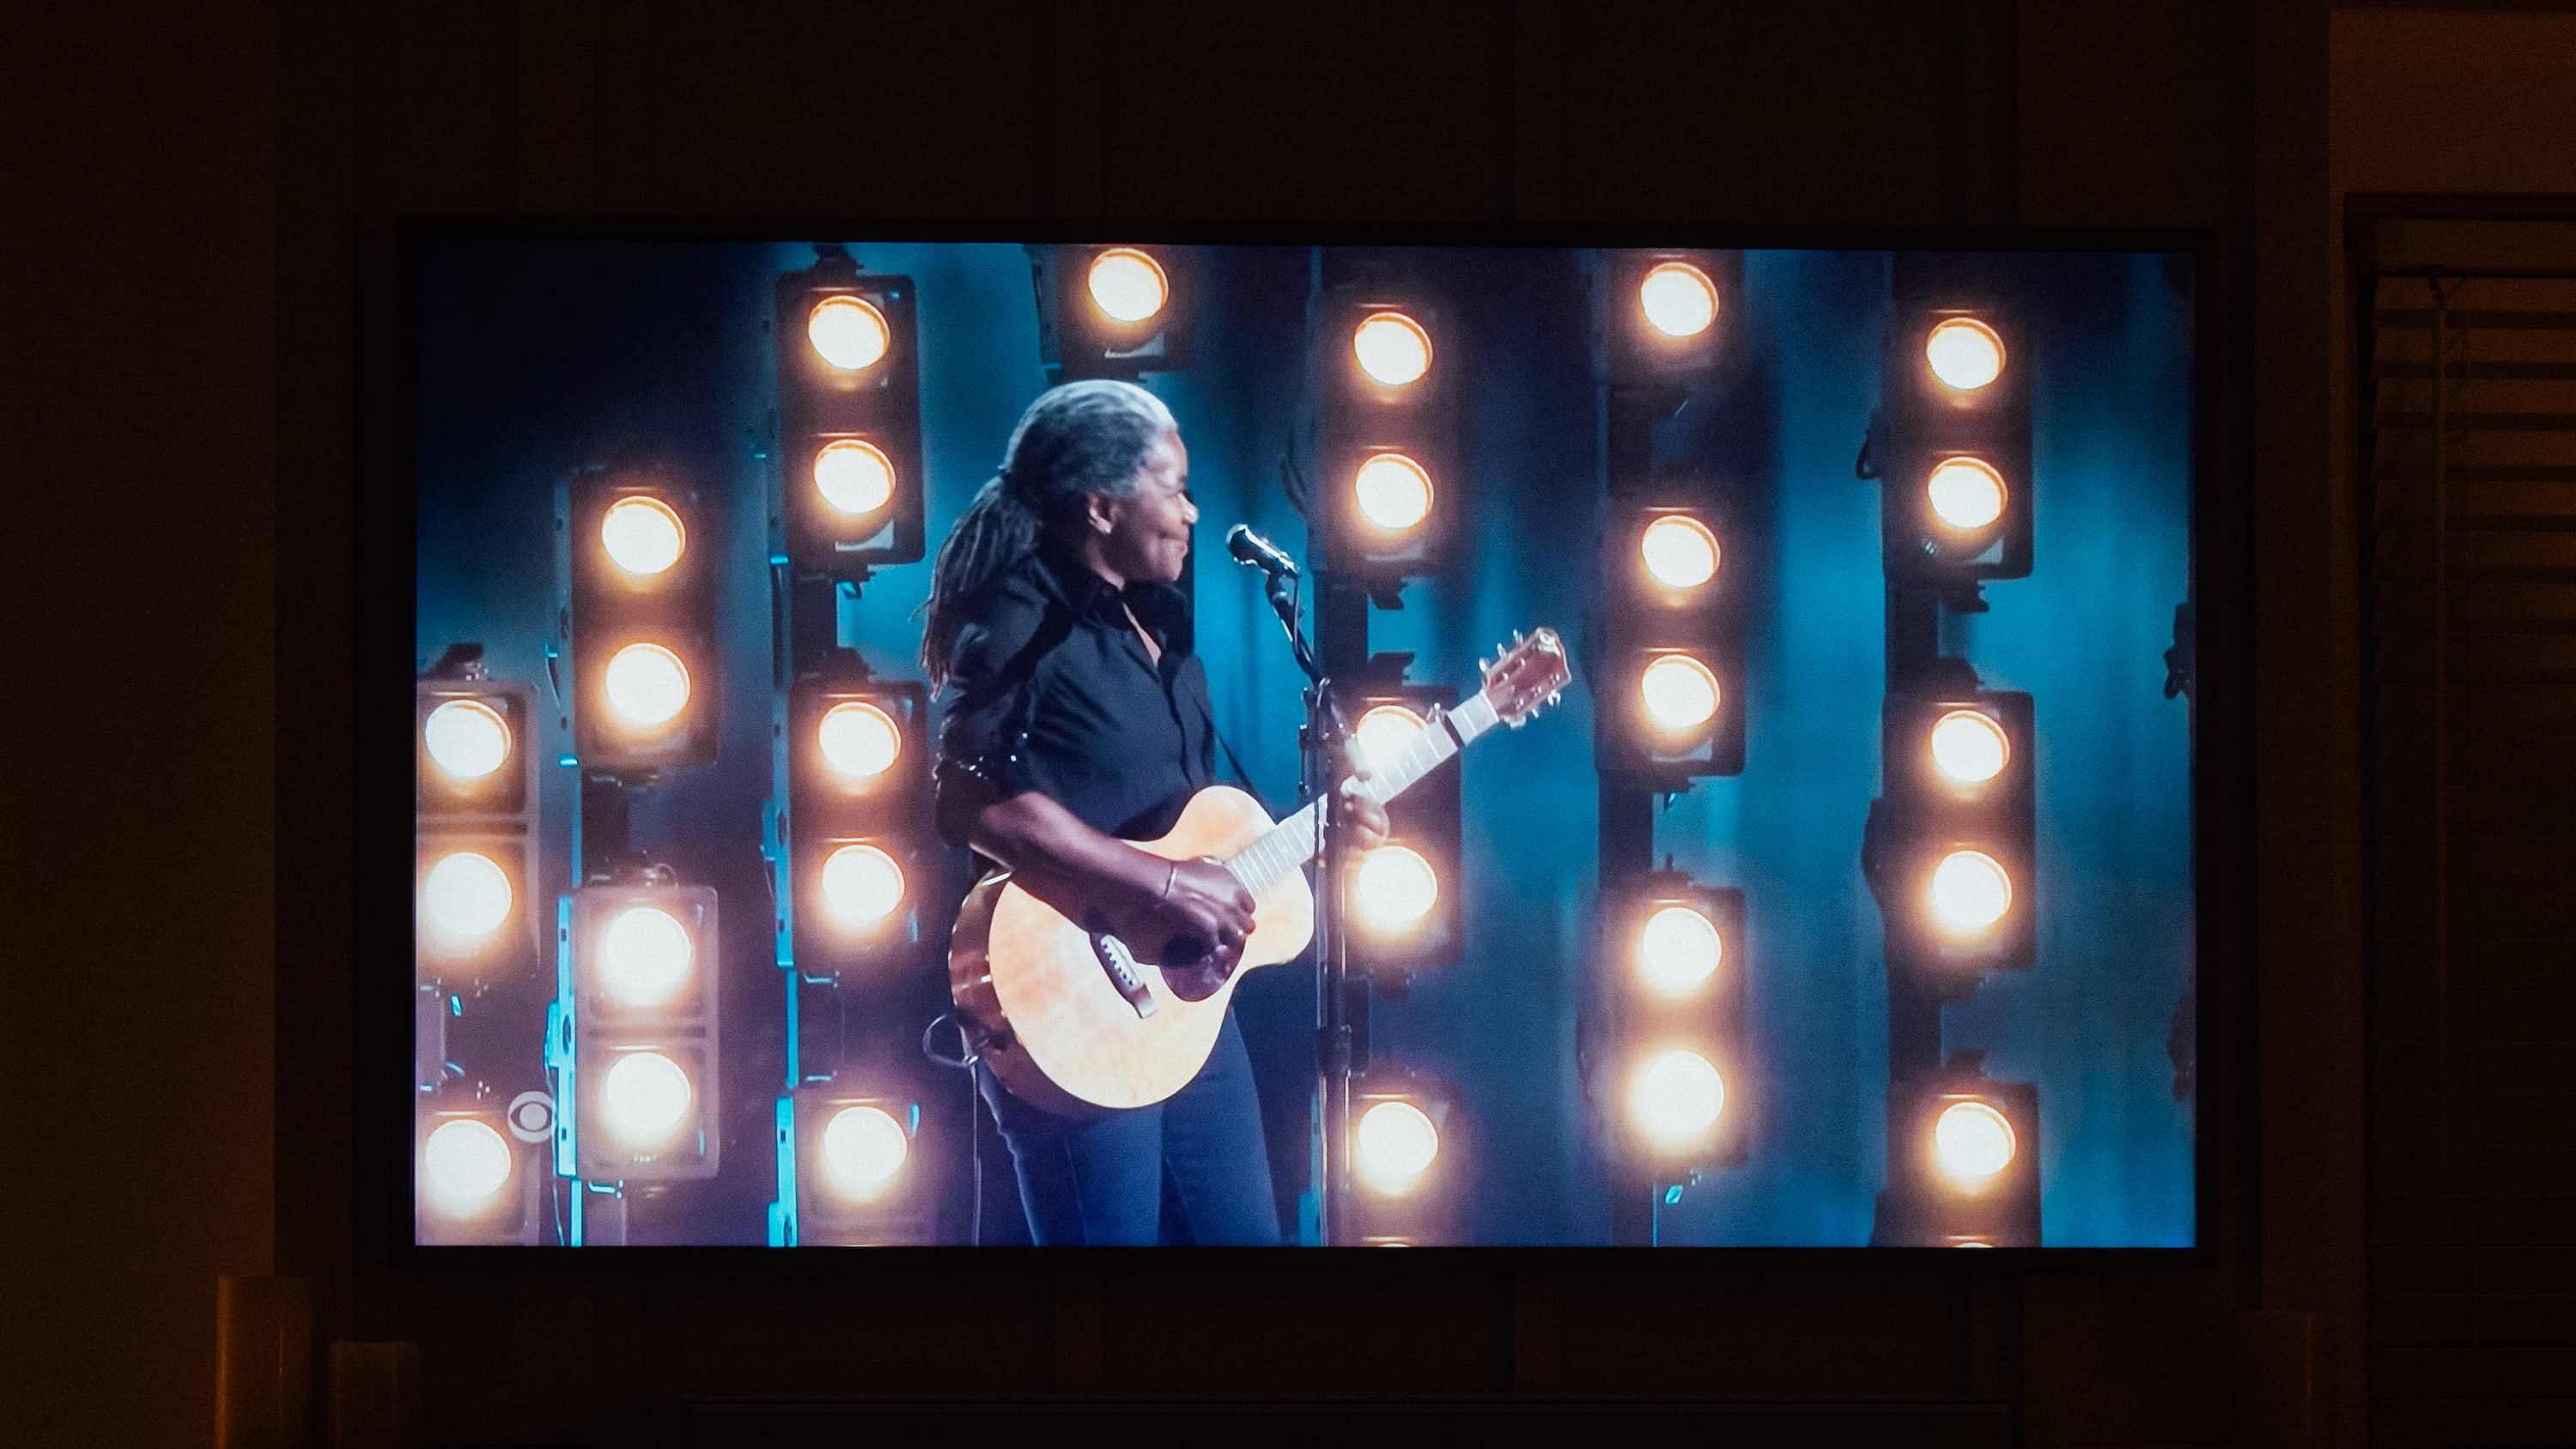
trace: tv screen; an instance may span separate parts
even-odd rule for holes
[[[416,1244],[549,1247],[1216,1247],[2183,1248],[2198,1239],[2192,619],[2197,299],[2191,250],[1732,249],[1632,235],[1513,245],[1304,244],[1295,234],[684,240],[442,230],[412,237],[408,459],[416,547],[411,1232]]]

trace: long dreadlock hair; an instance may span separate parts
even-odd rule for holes
[[[1062,384],[1039,395],[1024,412],[1009,438],[1001,468],[981,489],[942,543],[934,561],[930,594],[917,612],[926,616],[920,659],[934,693],[947,682],[956,638],[982,594],[1002,574],[1036,549],[1047,527],[1082,507],[1085,494],[1132,497],[1147,450],[1175,421],[1165,404],[1151,392],[1125,380],[1093,379]]]

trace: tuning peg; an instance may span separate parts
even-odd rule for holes
[[[1547,704],[1552,707],[1558,704],[1561,699],[1561,692],[1557,691],[1551,691],[1547,697]]]
[[[1523,642],[1524,636],[1522,631],[1515,629],[1512,634],[1513,641],[1516,645]]]

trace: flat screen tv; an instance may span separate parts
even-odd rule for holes
[[[1455,237],[1141,226],[672,236],[442,225],[408,236],[403,441],[414,656],[412,989],[397,1019],[384,930],[359,955],[412,1050],[370,1054],[371,1094],[408,1072],[409,1117],[365,1116],[369,1153],[408,1156],[409,1242],[435,1248],[2182,1249],[2203,1241],[2193,670],[2200,250],[2189,237],[1758,245],[1688,231]],[[359,842],[394,900],[389,838]],[[389,689],[360,727],[391,730]]]

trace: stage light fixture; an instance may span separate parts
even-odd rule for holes
[[[1366,316],[1352,329],[1351,348],[1355,362],[1375,383],[1387,387],[1405,387],[1422,379],[1432,367],[1433,351],[1430,335],[1416,320],[1400,311],[1378,311]]]
[[[1878,1200],[1872,1246],[1983,1247],[2036,1247],[2041,1245],[2041,1200],[2038,1169],[2040,1120],[2037,1088],[2029,1084],[1991,1080],[1985,1074],[1982,1052],[1963,1049],[1934,1072],[1892,1083],[1888,1095],[1887,1182]]]
[[[1641,536],[1639,550],[1641,562],[1654,581],[1666,589],[1681,591],[1697,589],[1713,580],[1721,562],[1721,545],[1704,522],[1684,514],[1665,514],[1648,522]]]
[[[1425,726],[1425,719],[1410,707],[1400,704],[1380,704],[1368,708],[1353,729],[1356,747],[1365,761],[1396,761],[1399,752],[1419,738]]]
[[[1145,322],[1161,311],[1169,295],[1168,276],[1150,254],[1133,248],[1121,247],[1107,250],[1092,258],[1087,275],[1087,286],[1094,304],[1113,322],[1129,325]]]
[[[1615,1154],[1633,1166],[1660,1174],[1678,1174],[1745,1160],[1749,1136],[1740,1075],[1747,1059],[1744,897],[1740,891],[1707,886],[1678,871],[1656,871],[1611,881],[1601,900],[1594,971],[1607,980],[1598,1006],[1609,1013],[1607,1034],[1581,1058],[1587,1093],[1603,1109],[1603,1126],[1615,1134]]]
[[[1391,839],[1362,855],[1354,866],[1349,896],[1357,923],[1368,932],[1381,936],[1401,936],[1417,930],[1430,916],[1440,894],[1438,873],[1419,852]]]
[[[2027,968],[2035,960],[2035,711],[2029,694],[1985,689],[1963,662],[1945,659],[1916,693],[1890,695],[1882,708],[1883,791],[1865,837],[1864,864],[1889,922],[1893,965],[1930,971],[1950,991],[1972,983],[1974,971]]]
[[[1418,462],[1400,453],[1382,453],[1361,462],[1353,477],[1353,496],[1362,517],[1381,533],[1399,534],[1420,526],[1430,515],[1435,491],[1429,474]]]
[[[828,295],[813,305],[807,317],[806,336],[815,354],[830,368],[853,373],[874,366],[887,355],[893,335],[885,313],[864,295]]]
[[[1868,434],[1867,465],[1882,482],[1883,563],[1890,576],[1947,588],[2028,576],[2033,561],[2033,455],[2029,359],[2007,353],[2011,303],[1959,269],[1906,264],[1923,260],[1900,256],[1883,351],[1881,406]]]
[[[601,544],[614,564],[629,574],[644,578],[662,574],[677,564],[685,551],[686,529],[676,510],[660,499],[645,494],[620,498],[608,506],[601,523]]]
[[[1992,327],[1971,316],[1949,316],[1935,323],[1925,336],[1925,361],[1941,384],[1960,391],[1973,391],[1993,384],[2003,371],[2005,354],[2002,340]]]
[[[825,504],[839,514],[861,518],[878,513],[892,501],[895,493],[895,464],[875,443],[856,438],[838,438],[825,443],[814,457],[812,481]]]
[[[1442,967],[1459,959],[1464,940],[1461,777],[1455,765],[1442,758],[1440,746],[1451,738],[1442,717],[1460,698],[1453,688],[1403,683],[1410,654],[1380,654],[1336,684],[1337,704],[1352,726],[1354,763],[1364,763],[1378,782],[1428,766],[1430,770],[1386,805],[1391,830],[1387,843],[1350,861],[1345,900],[1350,913],[1349,966],[1396,990],[1411,972]]]
[[[1962,1191],[1982,1190],[2011,1163],[2016,1151],[2016,1138],[2009,1121],[1995,1106],[1981,1100],[1961,1099],[1944,1106],[1936,1118],[1933,1131],[1935,1160],[1944,1176]]]
[[[926,692],[918,683],[881,681],[851,672],[799,680],[789,689],[782,725],[790,739],[779,787],[784,805],[783,867],[793,884],[782,913],[784,958],[811,977],[828,977],[864,964],[880,975],[926,965],[923,871],[932,858]]]
[[[1378,1192],[1400,1196],[1416,1189],[1439,1154],[1439,1129],[1429,1114],[1411,1100],[1383,1099],[1370,1104],[1359,1116],[1353,1151],[1354,1169]]]
[[[1404,580],[1446,569],[1466,498],[1460,420],[1470,358],[1455,323],[1455,315],[1433,278],[1397,254],[1327,248],[1317,334],[1320,406],[1310,518],[1325,572],[1361,580],[1386,605]]]
[[[463,1093],[422,1094],[416,1109],[414,1165],[414,1241],[424,1245],[536,1245],[542,1219],[537,1203],[543,1166],[535,1150],[511,1138],[499,1112]]]
[[[577,1175],[593,1183],[698,1180],[715,1176],[721,1155],[719,1012],[722,969],[717,895],[711,888],[665,883],[658,869],[641,884],[594,884],[575,890],[564,911],[565,952],[558,1004],[570,1050],[561,1053],[572,1102],[568,1123]]]
[[[1190,366],[1190,322],[1199,274],[1195,248],[1120,244],[1035,244],[1028,247],[1038,311],[1041,360],[1050,383],[1093,377],[1137,378],[1146,373],[1181,370]]]
[[[901,759],[904,744],[901,728],[884,707],[865,699],[842,699],[825,707],[815,733],[821,759],[832,775],[849,787],[859,788],[881,777]]]
[[[1727,360],[1731,308],[1743,285],[1742,252],[1704,249],[1616,249],[1605,253],[1594,284],[1606,288],[1594,315],[1604,329],[1610,383],[1615,390],[1655,398],[1654,412],[1667,411],[1684,389],[1717,377]]]
[[[1974,534],[1991,526],[2004,514],[2008,493],[2003,477],[1989,464],[1975,457],[1962,455],[1943,459],[1934,466],[1926,482],[1926,499],[1934,516],[1944,527],[1961,534]]]
[[[434,854],[420,891],[419,910],[425,931],[440,943],[440,953],[469,953],[481,949],[511,917],[519,906],[509,873],[485,851],[461,848]]]
[[[471,991],[533,971],[540,959],[538,848],[533,685],[484,677],[476,673],[422,676],[415,687],[416,977],[421,984]]]
[[[608,662],[603,685],[606,699],[620,722],[632,731],[649,731],[669,723],[686,709],[692,691],[688,667],[675,652],[657,643],[635,642],[616,649]]]
[[[480,699],[457,698],[441,701],[432,708],[423,727],[423,742],[431,761],[441,775],[456,786],[466,787],[490,777],[510,760],[515,738],[510,725],[500,712]]]
[[[430,1199],[449,1212],[473,1212],[483,1207],[510,1182],[515,1158],[507,1138],[487,1122],[472,1118],[455,1118],[440,1124],[429,1133],[423,1150],[422,1179]]]
[[[1432,1077],[1379,1062],[1351,1080],[1348,1156],[1352,1192],[1343,1195],[1333,1241],[1343,1244],[1455,1244],[1464,1241],[1468,1153],[1457,1095],[1450,1086]]]
[[[923,1109],[907,1091],[868,1090],[836,1082],[804,1086],[780,1100],[781,1214],[793,1230],[779,1232],[775,1240],[807,1245],[861,1246],[928,1243],[937,1239],[936,1220],[943,1181],[935,1155],[925,1152]]]
[[[639,905],[622,911],[610,920],[600,940],[599,974],[604,990],[624,1008],[650,1010],[667,1004],[687,983],[697,952],[689,931],[672,913],[657,906]]]
[[[612,1054],[600,1086],[601,1125],[622,1149],[640,1155],[656,1154],[680,1136],[692,1120],[697,1090],[686,1069],[665,1053],[647,1048]]]
[[[1663,997],[1682,998],[1704,988],[1723,964],[1724,940],[1716,925],[1704,911],[1686,903],[1661,906],[1651,914],[1639,935],[1635,956],[1637,974],[1651,992]]]
[[[1632,1125],[1660,1153],[1679,1155],[1714,1137],[1726,1103],[1725,1083],[1719,1069],[1699,1052],[1679,1047],[1652,1052],[1633,1069],[1626,1100]]]
[[[494,680],[477,674],[469,677],[424,676],[416,681],[416,811],[425,819],[517,822],[534,800],[534,767],[529,748],[534,718],[533,686],[522,682]]]
[[[1701,661],[1687,653],[1673,652],[1651,656],[1639,676],[1640,699],[1658,735],[1688,739],[1697,737],[1715,716],[1721,701],[1721,689],[1715,674]]]
[[[1928,746],[1934,766],[1944,780],[1957,789],[1983,785],[2001,773],[2011,759],[2010,739],[2002,725],[1986,712],[1971,707],[1946,710],[1932,725]]]
[[[779,276],[774,293],[782,521],[790,560],[800,571],[853,579],[876,567],[919,561],[925,544],[916,294],[911,277],[867,273],[839,246],[818,246],[814,265]]]
[[[834,1113],[825,1126],[822,1139],[825,1174],[843,1194],[864,1199],[882,1191],[903,1168],[910,1148],[910,1135],[889,1111],[872,1103],[848,1106]]]
[[[1639,305],[1648,324],[1661,334],[1677,339],[1697,336],[1715,324],[1721,301],[1715,284],[1702,269],[1688,262],[1667,261],[1651,267],[1639,286]]]
[[[1607,773],[1667,789],[1678,789],[1693,777],[1741,772],[1745,734],[1743,629],[1736,571],[1726,566],[1727,525],[1713,498],[1686,476],[1665,476],[1646,491],[1613,497],[1600,565],[1608,610],[1602,652],[1616,684],[1595,722],[1597,753]]]
[[[838,846],[823,865],[822,892],[826,907],[836,921],[849,930],[862,930],[878,926],[904,902],[906,881],[903,870],[895,858],[877,845],[858,843]]]
[[[625,463],[575,474],[561,496],[563,604],[571,629],[573,752],[584,773],[642,783],[672,772],[713,762],[718,740],[719,663],[712,510],[697,493],[650,463]]]
[[[1991,930],[2009,911],[2012,901],[2011,876],[1998,860],[1980,851],[1959,848],[1943,855],[1934,867],[1926,893],[1927,903],[1944,933],[1964,938],[1979,937]]]

